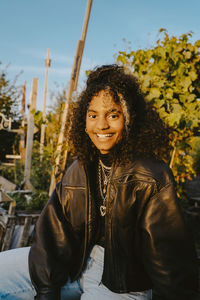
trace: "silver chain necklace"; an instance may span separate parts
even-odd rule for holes
[[[106,212],[106,206],[107,188],[108,184],[110,180],[111,171],[111,167],[109,167],[105,166],[101,160],[99,158],[98,171],[99,186],[101,197],[103,201],[102,205],[100,207],[100,213],[102,217],[105,216]],[[102,181],[103,183],[103,189],[102,186]]]

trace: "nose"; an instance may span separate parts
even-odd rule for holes
[[[109,128],[110,127],[108,122],[106,118],[107,117],[101,116],[103,117],[99,117],[96,126],[97,124],[97,129],[101,130],[105,130]]]

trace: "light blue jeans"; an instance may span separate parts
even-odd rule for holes
[[[103,270],[104,252],[104,248],[96,245],[93,249],[88,260],[87,266],[79,280],[72,283],[68,282],[62,287],[61,294],[61,300],[112,300],[121,300],[125,299],[142,300],[151,300],[151,291],[118,294],[111,291],[101,283],[101,279]],[[36,293],[30,279],[28,268],[28,261],[29,247],[25,247],[6,251],[0,253],[0,299],[11,300],[33,300]]]

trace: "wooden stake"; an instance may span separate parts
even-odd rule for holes
[[[43,104],[43,113],[42,118],[43,120],[41,128],[40,146],[40,161],[42,161],[43,157],[44,140],[45,138],[45,130],[46,112],[46,100],[47,92],[48,74],[48,69],[50,66],[51,61],[50,58],[50,50],[48,47],[47,56],[47,57],[45,61],[46,70],[45,79],[44,99]]]
[[[32,157],[33,138],[34,134],[34,114],[36,107],[37,92],[38,84],[38,80],[37,78],[33,78],[32,85],[32,90],[30,100],[29,112],[28,117],[28,125],[27,134],[26,153],[25,161],[24,180],[24,189],[30,189],[32,190],[33,188],[30,182],[31,163]]]
[[[21,124],[20,139],[19,146],[19,150],[21,157],[21,163],[23,164],[25,160],[25,128],[24,124],[25,118],[25,110],[26,94],[26,81],[25,81],[23,86],[22,87],[22,94],[21,111],[22,119]]]
[[[86,36],[89,20],[92,4],[92,0],[88,0],[87,5],[85,16],[82,33],[81,40],[79,40],[77,45],[76,52],[74,58],[73,66],[68,90],[67,98],[62,116],[60,133],[59,134],[56,153],[57,153],[57,156],[55,162],[55,166],[53,169],[50,186],[49,193],[50,194],[52,193],[55,187],[56,183],[56,176],[59,180],[61,176],[58,176],[58,171],[60,168],[63,172],[66,164],[67,154],[67,149],[65,153],[64,153],[62,166],[60,166],[61,156],[64,139],[64,134],[66,122],[68,114],[69,104],[71,100],[72,96],[72,93],[76,90],[78,81],[79,74],[82,58]]]

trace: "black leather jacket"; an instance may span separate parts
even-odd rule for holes
[[[140,291],[155,288],[160,299],[171,300],[196,300],[200,298],[197,292],[198,279],[197,270],[197,263],[194,248],[182,216],[176,196],[173,177],[168,167],[162,162],[155,160],[140,159],[123,167],[114,165],[108,190],[106,219],[105,224],[105,248],[104,269],[102,279],[103,284],[116,293],[123,293],[131,291]],[[77,279],[83,270],[90,251],[94,244],[96,214],[91,174],[91,166],[83,166],[76,160],[67,171],[42,212],[36,226],[35,239],[30,251],[29,260],[30,275],[37,292],[37,299],[44,300],[60,300],[60,287],[67,281],[68,275],[73,280]]]

